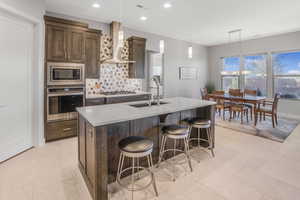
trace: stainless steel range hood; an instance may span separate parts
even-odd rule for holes
[[[120,64],[135,63],[135,61],[123,60],[121,57],[123,45],[121,44],[120,43],[120,39],[124,39],[120,37],[121,23],[119,22],[113,21],[110,25],[110,29],[112,40],[112,57],[113,58],[102,61],[102,64]]]

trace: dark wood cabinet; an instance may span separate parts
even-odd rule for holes
[[[112,104],[128,102],[140,101],[149,100],[150,96],[149,94],[145,94],[141,95],[126,96],[114,97],[107,97],[106,100],[106,104]]]
[[[108,184],[115,182],[118,167],[120,151],[118,147],[119,141],[129,136],[143,136],[152,140],[154,144],[152,155],[154,164],[156,164],[158,160],[161,143],[161,138],[160,123],[163,122],[167,124],[176,124],[187,117],[198,117],[202,119],[210,119],[212,122],[211,132],[214,144],[215,109],[213,105],[197,108],[189,110],[182,110],[178,112],[164,113],[155,116],[143,118],[111,124],[110,123],[99,126],[92,127],[84,117],[80,115],[80,126],[89,126],[85,129],[80,128],[80,130],[86,132],[87,141],[86,143],[87,169],[85,172],[81,167],[81,172],[89,190],[94,200],[108,200]],[[128,159],[124,159],[124,169],[132,165],[131,161]],[[138,163],[142,166],[147,166],[147,162],[145,158],[141,158]],[[169,152],[164,156],[165,160],[174,156],[173,152]],[[174,144],[170,139],[167,144],[169,148],[173,148]],[[183,148],[183,143],[178,141],[177,146]],[[131,174],[126,172],[124,172],[124,177]],[[90,179],[95,182],[91,183]],[[201,138],[205,138],[204,134]],[[92,136],[87,136],[91,134],[92,132]],[[90,134],[89,130],[92,130]],[[94,148],[94,152],[91,148]]]
[[[66,121],[50,122],[46,123],[46,142],[64,138],[75,136],[77,135],[77,120],[68,120]]]
[[[85,63],[85,33],[88,29],[88,25],[84,23],[76,22],[68,20],[45,16],[46,32],[46,60],[54,62],[66,62]]]
[[[67,60],[67,44],[68,46],[67,36],[68,34],[66,29],[62,27],[56,26],[48,25],[46,31],[46,35],[47,35],[46,39],[47,53],[47,60],[54,61],[62,62],[66,60]]]
[[[134,63],[130,63],[129,66],[129,78],[137,78],[141,79],[145,78],[145,57],[146,43],[146,39],[138,37],[133,36],[128,39],[129,43],[129,60],[134,61],[136,62]]]
[[[81,30],[71,29],[68,32],[68,36],[69,42],[67,54],[68,56],[68,61],[71,62],[75,62],[84,63],[85,59],[85,32]]]
[[[88,123],[86,122],[85,124],[86,128],[86,132],[85,130],[86,136],[86,174],[88,179],[90,183],[92,188],[94,188],[95,184],[95,145],[95,131],[93,127]]]
[[[85,60],[86,58],[85,67],[86,69],[85,74],[86,78],[94,78],[98,79],[100,75],[99,73],[100,69],[100,43],[101,31],[95,30],[91,30],[87,32],[85,36]]]
[[[105,100],[104,96],[103,98],[88,99],[86,99],[86,106],[91,106],[102,105],[106,103]]]
[[[86,142],[85,125],[85,121],[81,118],[79,118],[79,125],[78,142],[78,157],[79,163],[84,171],[86,170],[86,154],[85,156],[86,150]]]

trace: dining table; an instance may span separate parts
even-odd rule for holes
[[[255,120],[257,116],[256,115],[256,110],[259,104],[263,103],[267,98],[268,97],[262,96],[253,96],[249,95],[237,96],[230,95],[229,93],[225,93],[224,95],[216,94],[207,94],[207,98],[212,99],[213,99],[216,101],[221,99],[224,100],[237,101],[235,102],[251,104],[253,105],[254,119],[254,124],[256,127],[256,120]]]

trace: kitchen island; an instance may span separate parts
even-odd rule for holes
[[[146,101],[133,102],[116,104],[85,107],[77,108],[79,115],[78,151],[79,167],[90,192],[94,200],[108,200],[108,184],[114,181],[117,173],[117,168],[119,156],[118,142],[124,138],[132,135],[148,137],[154,141],[153,160],[155,164],[158,160],[158,157],[161,137],[160,124],[178,124],[184,119],[194,117],[211,120],[212,124],[213,149],[214,148],[215,102],[179,97],[174,98],[161,99],[161,105],[156,105],[148,106]],[[172,157],[172,153],[165,156],[168,158]],[[193,138],[196,132],[192,131]],[[142,159],[141,166],[145,163]],[[205,142],[201,145],[207,145]],[[127,166],[129,163],[125,163]]]

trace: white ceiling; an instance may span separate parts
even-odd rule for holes
[[[236,29],[243,29],[242,37],[245,39],[256,38],[288,32],[300,30],[300,0],[170,0],[174,7],[167,9],[162,8],[162,4],[169,0],[121,0],[123,5],[122,7],[123,13],[122,22],[124,26],[143,31],[197,43],[209,46],[228,42],[228,31]],[[118,20],[120,15],[119,9],[120,5],[120,0],[100,0],[101,4],[101,8],[97,9],[92,7],[94,0],[46,0],[47,6],[47,11],[108,23],[114,20]],[[148,9],[143,13],[148,17],[148,21],[142,21],[138,18],[143,14],[141,10],[136,7],[137,4],[142,4]]]

